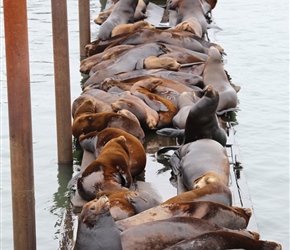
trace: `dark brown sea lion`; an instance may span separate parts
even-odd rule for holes
[[[219,102],[219,94],[212,85],[208,85],[204,90],[204,94],[202,98],[197,101],[191,108],[186,119],[184,135],[184,143],[191,142],[203,138],[207,138],[215,140],[221,144],[221,145],[225,146],[227,141],[227,136],[225,130],[220,127],[218,121],[216,114],[217,109]]]
[[[76,241],[73,250],[95,249],[105,250],[109,249],[122,250],[121,240],[120,237],[120,233],[110,213],[110,205],[109,201],[107,197],[103,196],[97,200],[94,200],[85,204],[80,215],[79,215],[77,232]]]
[[[138,2],[138,0],[119,0],[115,5],[115,6],[110,14],[106,20],[101,25],[99,29],[98,37],[101,39],[105,38],[109,38],[114,27],[118,25],[118,24],[127,23],[132,23],[134,22],[134,18],[135,10],[137,6]]]
[[[217,92],[218,90],[219,96],[219,101],[217,109],[217,114],[222,114],[228,111],[236,110],[238,102],[237,94],[235,90],[229,82],[228,77],[224,69],[222,61],[222,57],[219,51],[215,47],[211,47],[208,53],[209,57],[205,64],[203,75],[204,84],[207,86],[212,85]]]
[[[212,177],[212,182],[221,182],[226,185],[228,185],[229,177],[229,160],[225,148],[219,143],[214,140],[210,139],[199,139],[199,140],[183,145],[177,150],[173,154],[170,158],[170,164],[172,168],[173,172],[176,176],[181,176],[182,181],[185,187],[185,189],[190,190],[194,189],[198,187],[201,188],[202,186],[199,182],[201,177],[202,177],[206,174],[207,176]]]
[[[77,181],[77,188],[78,192],[82,198],[88,201],[94,199],[99,191],[110,190],[123,190],[130,187],[132,183],[132,176],[130,172],[130,165],[129,167],[130,155],[129,150],[124,136],[119,136],[121,137],[114,138],[107,142],[96,159],[83,171]]]
[[[105,128],[105,129],[88,133],[79,137],[79,141],[82,148],[94,154],[95,158],[97,158],[102,150],[106,143],[112,139],[123,135],[126,139],[126,143],[129,151],[129,166],[131,174],[133,177],[137,176],[143,172],[145,168],[146,164],[146,154],[144,148],[142,144],[136,137],[129,133],[123,130],[116,128]]]
[[[143,142],[145,136],[144,132],[139,123],[134,120],[129,118],[123,114],[119,114],[112,112],[103,112],[101,113],[86,114],[78,116],[73,122],[72,127],[72,133],[75,138],[79,138],[80,134],[85,134],[94,131],[100,131],[108,127],[121,129],[137,137],[137,139]]]
[[[165,250],[200,250],[200,249],[204,250],[221,249],[219,250],[228,249],[238,249],[255,250],[253,249],[262,250],[282,250],[282,246],[279,243],[255,239],[239,234],[235,232],[221,231],[216,231],[212,232],[208,232],[193,238],[181,241],[178,243],[169,247],[165,248]]]
[[[217,182],[213,182],[201,188],[195,189],[185,192],[183,192],[163,202],[162,204],[178,203],[185,202],[203,200],[217,202],[227,206],[231,206],[232,204],[232,195],[231,191],[228,186],[227,186],[222,183]]]
[[[219,103],[219,95],[217,91],[210,85],[204,89],[204,93],[203,97],[198,100],[190,106],[190,108],[187,107],[182,110],[183,117],[176,117],[174,121],[177,128],[180,128],[181,131],[175,131],[173,129],[167,128],[158,131],[158,135],[168,135],[175,136],[177,132],[179,137],[182,137],[182,133],[184,133],[183,140],[182,144],[184,144],[205,138],[212,139],[218,142],[223,146],[225,146],[227,141],[227,137],[226,133],[224,129],[220,127],[216,113],[217,107]],[[182,130],[183,128],[184,125],[184,130]],[[188,112],[188,114],[184,113]]]
[[[175,217],[172,218],[144,223],[130,228],[126,230],[121,233],[121,240],[123,249],[130,250],[144,249],[149,250],[153,249],[156,250],[162,250],[167,247],[171,246],[183,240],[190,238],[195,237],[201,234],[214,231],[233,231],[239,234],[245,235],[249,237],[253,238],[253,234],[246,230],[232,230],[221,227],[202,219],[183,217]]]
[[[110,60],[112,61],[112,64],[107,67],[97,71],[93,73],[88,80],[84,83],[83,88],[84,88],[90,85],[97,85],[107,78],[119,73],[133,70],[136,68],[136,64],[140,61],[142,61],[149,56],[153,55],[157,56],[165,53],[166,49],[163,45],[154,43],[144,44],[139,46],[135,46],[135,47]],[[98,66],[101,67],[103,63],[99,63]]]
[[[247,226],[252,213],[249,208],[243,208],[227,206],[223,205],[219,203],[208,201],[191,201],[193,202],[188,202],[165,204],[161,204],[157,206],[153,207],[131,217],[116,222],[118,228],[122,231],[140,224],[153,221],[165,219],[178,216],[182,216],[194,218],[200,218],[223,227],[231,229],[245,229]]]

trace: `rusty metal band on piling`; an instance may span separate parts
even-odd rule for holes
[[[70,84],[69,54],[68,37],[68,32],[67,5],[66,0],[51,0],[52,10],[52,18],[53,40],[54,66],[55,91],[56,109],[57,136],[58,156],[58,163],[72,163],[72,145],[71,122],[71,107]]]
[[[79,16],[79,32],[80,52],[80,58],[83,59],[87,57],[86,52],[85,46],[90,43],[90,0],[78,0]]]
[[[10,1],[12,0],[4,0],[4,20],[5,34],[6,56],[7,80],[8,101],[9,121],[10,147],[11,175],[13,218],[14,249],[18,250],[32,250],[36,248],[35,211],[34,184],[32,136],[31,113],[30,82],[29,57],[28,40],[27,9],[26,0]]]

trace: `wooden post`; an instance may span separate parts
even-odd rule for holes
[[[79,8],[79,32],[80,52],[80,56],[81,60],[87,57],[86,53],[85,46],[90,43],[90,0],[78,0]]]
[[[13,220],[14,250],[32,250],[36,248],[35,211],[33,158],[32,137],[31,112],[30,85],[29,58],[27,16],[27,9],[26,0],[10,1],[12,0],[4,0],[4,18],[6,53],[7,83],[9,120],[11,173]]]
[[[52,10],[52,17],[53,39],[54,64],[55,86],[56,110],[57,134],[58,156],[58,163],[72,163],[73,156],[72,155],[72,145],[71,122],[71,107],[70,84],[69,56],[68,41],[67,11],[66,0],[51,0]]]

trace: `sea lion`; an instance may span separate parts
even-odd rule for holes
[[[93,55],[86,58],[81,61],[80,68],[80,72],[88,75],[92,67],[104,60],[112,59],[113,58],[119,55],[125,51],[133,47],[133,45],[119,45],[121,46],[116,46],[111,48],[107,50]]]
[[[109,8],[99,13],[97,17],[95,19],[94,17],[94,22],[99,25],[102,25],[108,18],[113,10],[115,6],[116,5],[111,5]]]
[[[162,82],[158,80],[152,81],[142,81],[142,80],[137,82],[131,87],[130,91],[133,95],[137,96],[145,102],[148,106],[157,111],[159,115],[159,119],[158,123],[156,127],[160,128],[172,125],[172,118],[176,115],[177,111],[178,111],[176,106],[170,101],[154,93],[152,93],[155,88],[162,83]]]
[[[204,14],[203,10],[202,5],[199,0],[168,0],[166,4],[166,8],[170,10],[174,10],[178,9],[177,14],[175,17],[176,19],[176,25],[193,17],[199,24],[201,29],[201,36],[203,37],[204,35],[207,31],[207,21]]]
[[[282,250],[282,246],[279,243],[254,239],[240,234],[236,232],[220,231],[214,231],[212,232],[208,232],[197,236],[190,239],[184,240],[174,245],[165,248],[165,250],[183,250],[187,249],[194,250],[198,250],[203,249],[201,250],[224,249],[246,249],[251,250],[255,249],[264,250]]]
[[[111,37],[122,34],[129,33],[136,30],[144,28],[154,29],[154,26],[153,26],[149,23],[146,21],[142,20],[137,22],[125,24],[120,24],[114,27],[113,31],[112,29]]]
[[[142,61],[149,56],[153,55],[157,56],[162,54],[166,52],[166,47],[160,44],[152,43],[148,43],[139,46],[135,46],[135,47],[126,51],[120,55],[112,59],[110,59],[112,63],[107,67],[97,71],[92,74],[84,84],[83,87],[84,88],[90,85],[97,85],[107,78],[119,73],[133,70],[136,68],[136,64],[140,61]],[[102,63],[98,63],[98,67],[102,67]],[[107,64],[107,60],[103,62]]]
[[[129,168],[132,176],[135,177],[142,173],[144,171],[146,164],[146,154],[144,148],[142,144],[136,137],[129,133],[123,130],[116,128],[106,128],[100,131],[94,131],[86,134],[79,137],[79,142],[83,149],[93,153],[95,158],[97,158],[102,150],[106,143],[112,139],[123,135],[126,139],[126,143],[129,151],[130,158],[129,159]]]
[[[217,92],[218,90],[219,96],[219,101],[217,109],[217,114],[221,115],[226,112],[235,110],[237,109],[238,99],[237,94],[235,90],[229,82],[228,77],[224,69],[222,61],[222,57],[219,51],[215,47],[211,47],[208,52],[209,57],[205,64],[203,75],[204,84],[207,86],[212,85]]]
[[[203,97],[196,102],[191,108],[186,119],[185,125],[184,136],[184,143],[191,142],[203,138],[207,138],[215,140],[221,144],[221,145],[225,146],[227,141],[227,136],[225,130],[220,127],[218,121],[216,114],[217,109],[219,102],[219,94],[212,85],[208,85],[208,86],[204,88],[204,93]]]
[[[252,233],[246,230],[232,230],[221,227],[202,219],[184,217],[180,216],[162,220],[149,222],[145,223],[129,228],[121,233],[121,240],[123,249],[129,250],[146,249],[162,250],[167,247],[171,246],[183,240],[194,237],[207,232],[218,231],[226,231],[235,232],[239,234],[245,235],[252,238],[254,237]]]
[[[164,57],[148,56],[150,57],[145,58],[143,63],[143,67],[146,69],[164,69],[169,70],[178,71],[180,67],[180,64],[174,59],[170,57]]]
[[[121,240],[120,237],[120,233],[110,213],[110,207],[109,198],[103,196],[97,200],[94,200],[85,204],[79,216],[78,220],[78,224],[76,240],[73,250],[96,249],[105,250],[109,249],[122,250]]]
[[[131,227],[144,223],[179,216],[184,216],[190,218],[200,218],[223,227],[231,229],[245,229],[247,226],[250,218],[252,214],[250,208],[244,208],[228,206],[223,205],[219,203],[208,201],[193,201],[191,202],[186,202],[165,204],[161,204],[157,206],[153,207],[131,217],[116,222],[118,228],[122,231],[126,230]]]
[[[116,138],[113,138],[107,142],[96,159],[83,171],[77,181],[77,188],[78,192],[82,198],[88,201],[94,199],[99,191],[110,190],[122,190],[126,189],[130,187],[132,183],[132,177],[129,164],[130,159],[130,155],[128,147],[126,143],[126,139],[123,135]]]
[[[134,18],[135,10],[137,6],[138,2],[138,0],[119,0],[114,6],[113,10],[112,11],[106,20],[100,25],[98,36],[100,39],[109,38],[114,27],[119,24],[126,23],[132,23],[134,22]]]
[[[185,202],[203,200],[217,202],[227,206],[231,206],[232,204],[232,195],[231,191],[228,186],[222,183],[217,182],[213,182],[206,185],[200,188],[195,189],[185,192],[183,192],[163,202],[162,204],[178,203]]]
[[[219,103],[219,93],[210,85],[205,87],[203,91],[204,93],[203,97],[198,100],[189,107],[183,108],[181,113],[177,117],[173,117],[175,127],[177,127],[180,131],[175,131],[170,128],[166,128],[158,131],[158,135],[167,135],[176,136],[177,133],[179,138],[179,143],[185,144],[191,142],[201,139],[205,138],[212,139],[218,142],[223,146],[225,146],[227,141],[227,135],[224,129],[220,127],[216,113],[217,107]],[[184,133],[183,140],[181,142],[182,135]]]
[[[194,17],[190,17],[185,20],[179,23],[172,28],[177,29],[178,29],[190,32],[198,36],[198,37],[202,37],[203,36],[203,32],[200,24],[196,18]]]
[[[203,186],[197,183],[202,176],[206,175],[212,178],[212,182],[221,182],[226,185],[228,185],[229,177],[229,168],[230,170],[229,160],[225,148],[219,143],[214,140],[210,139],[199,139],[199,140],[183,145],[178,149],[174,151],[169,161],[173,171],[174,175],[182,177],[181,178],[182,183],[186,190],[191,190],[197,188],[197,185],[200,189]]]
[[[81,115],[74,119],[72,126],[72,133],[75,138],[79,138],[80,134],[85,134],[94,131],[100,131],[108,127],[121,129],[137,137],[138,141],[144,142],[145,135],[143,130],[140,125],[140,124],[128,117],[122,114],[118,114],[113,112],[104,112],[100,113],[87,114]]]
[[[113,112],[113,111],[110,105],[90,95],[83,93],[77,98],[73,101],[72,108],[72,116],[74,119],[78,116],[84,113],[90,113],[109,112]]]
[[[121,220],[129,217],[146,210],[152,207],[159,205],[160,201],[152,194],[150,194],[144,190],[121,190],[117,191],[102,191],[98,192],[96,198],[102,197],[104,195],[108,197],[110,201],[111,207],[110,205],[110,210],[111,214],[115,221]]]
[[[185,91],[179,96],[177,104],[178,111],[176,115],[173,117],[172,122],[174,127],[180,129],[185,129],[186,124],[186,120],[192,106],[196,103],[199,98],[196,95],[194,91]]]

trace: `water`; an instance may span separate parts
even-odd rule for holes
[[[260,3],[247,0],[241,1],[220,0],[213,12],[217,25],[224,30],[217,33],[215,39],[225,50],[227,54],[225,67],[231,76],[234,83],[242,87],[239,96],[240,102],[239,106],[241,110],[238,114],[237,137],[242,155],[242,160],[248,183],[260,234],[262,239],[277,241],[283,245],[283,249],[289,249],[289,50],[288,2],[284,0],[277,2],[269,0]],[[72,174],[71,169],[58,166],[57,161],[53,64],[51,12],[50,1],[41,0],[37,1],[27,1],[28,9],[29,43],[30,53],[31,93],[33,133],[37,244],[38,249],[57,249],[59,244],[60,223],[68,202],[66,184]],[[1,107],[1,162],[0,181],[1,198],[0,249],[13,249],[13,239],[11,201],[9,139],[7,112],[7,97],[5,55],[3,27],[3,6],[1,2]],[[71,97],[73,101],[80,93],[79,55],[78,32],[78,0],[67,0],[70,56],[71,86]],[[161,187],[160,193],[166,198],[172,193],[166,174],[162,173],[157,176],[156,172],[160,167],[151,154],[148,154],[149,166],[147,172],[147,181],[155,181],[157,177]],[[101,5],[98,1],[91,1],[91,20],[100,11]],[[159,142],[148,140],[146,147],[151,148],[157,147]],[[92,39],[97,33],[97,26],[92,24]],[[170,140],[161,142],[171,144]]]

